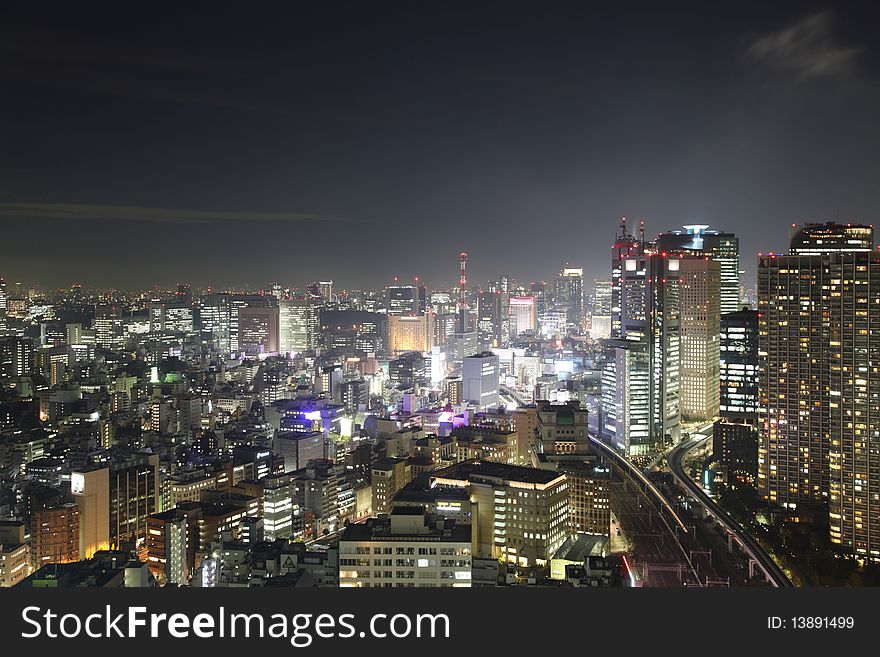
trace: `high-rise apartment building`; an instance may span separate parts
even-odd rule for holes
[[[34,510],[31,517],[31,561],[35,569],[49,563],[69,563],[79,561],[79,510],[77,505],[72,503],[63,503],[51,507]]]
[[[830,224],[809,224],[793,231],[790,255],[761,255],[758,270],[760,439],[758,459],[758,485],[766,499],[790,507],[815,503],[828,504],[831,542],[844,551],[861,558],[880,559],[880,497],[877,493],[880,451],[873,446],[880,431],[880,338],[875,327],[880,324],[880,254],[873,251],[873,232],[870,226]]]

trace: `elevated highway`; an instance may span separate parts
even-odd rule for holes
[[[700,485],[687,474],[684,465],[684,460],[687,455],[704,444],[712,436],[697,434],[696,436],[684,441],[670,451],[667,456],[667,464],[678,485],[683,488],[692,500],[697,503],[706,515],[714,520],[727,534],[730,548],[735,541],[749,558],[750,574],[757,568],[772,586],[782,588],[790,588],[794,586],[779,566],[751,535],[713,500],[705,492]]]

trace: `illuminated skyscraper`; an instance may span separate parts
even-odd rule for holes
[[[725,419],[736,420],[744,419],[756,424],[758,413],[758,314],[756,310],[744,309],[738,312],[721,315],[720,347],[720,416]]]
[[[510,339],[509,305],[508,296],[497,289],[481,291],[478,296],[477,324],[480,346],[489,349],[507,346]]]
[[[530,286],[530,293],[535,299],[537,322],[538,320],[538,329],[542,331],[541,321],[541,317],[546,310],[548,305],[547,300],[549,295],[544,282],[532,282]]]
[[[655,247],[658,252],[689,254],[696,256],[706,256],[720,264],[720,313],[738,312],[740,307],[739,238],[731,233],[708,230],[708,225],[691,224],[683,226],[684,231],[674,231],[660,234]]]
[[[319,337],[318,344],[324,348],[335,350],[345,353],[363,355],[374,353],[386,348],[388,336],[387,316],[383,314],[349,310],[321,310],[320,315]]]
[[[199,315],[203,339],[211,340],[220,352],[227,353],[231,351],[231,324],[232,318],[231,295],[223,293],[212,293],[201,297],[199,307]]]
[[[720,397],[719,404],[720,420],[714,424],[713,439],[713,453],[721,465],[722,475],[726,483],[735,485],[739,480],[751,484],[757,476],[758,430],[758,314],[756,310],[744,309],[736,313],[722,314],[721,319],[720,346]]]
[[[602,410],[601,431],[604,439],[629,455],[642,453],[659,444],[678,442],[680,435],[680,338],[681,334],[679,280],[682,259],[644,251],[641,241],[628,240],[624,228],[614,247],[613,266],[619,269],[615,278],[612,337],[603,341],[606,359],[602,382]]]
[[[240,330],[239,314],[242,308],[263,308],[274,307],[276,312],[275,329],[276,343],[277,345],[277,300],[272,295],[235,294],[230,296],[229,301],[230,350],[234,352],[245,351],[245,343],[240,340]],[[254,330],[256,325],[248,319],[249,330]],[[259,342],[249,345],[253,351],[255,345],[264,344]],[[254,316],[259,315],[259,311],[254,311]],[[249,339],[256,337],[251,335]]]
[[[509,312],[510,316],[513,320],[513,331],[515,335],[519,335],[525,332],[535,332],[537,327],[537,320],[535,298],[531,296],[514,296],[509,298]]]
[[[611,271],[612,275],[611,280],[611,338],[620,338],[622,333],[621,324],[621,279],[625,258],[643,255],[645,248],[642,228],[642,238],[638,239],[627,230],[626,218],[621,218],[619,230],[612,248]]]
[[[591,315],[591,337],[596,340],[611,337],[612,284],[610,280],[599,280],[595,282],[593,305]]]
[[[719,414],[720,296],[720,263],[707,258],[693,257],[684,257],[680,259],[679,286],[681,321],[681,415],[692,420],[711,420]]]
[[[556,277],[554,291],[556,304],[565,309],[568,328],[577,332],[581,332],[584,322],[584,311],[583,269],[564,267]]]
[[[238,309],[238,336],[239,348],[247,354],[274,353],[279,352],[279,308],[268,306],[249,306]]]
[[[474,404],[478,410],[483,410],[491,406],[497,405],[499,400],[499,378],[500,368],[498,356],[489,352],[484,352],[463,358],[462,368],[463,396],[465,402]]]
[[[279,301],[279,348],[282,353],[294,352],[299,353],[305,352],[314,346],[310,340],[309,327],[309,315],[312,309],[308,299],[304,298],[284,299]]]
[[[417,315],[419,312],[419,289],[414,286],[405,286],[395,285],[386,287],[386,310],[389,315]]]
[[[118,307],[106,304],[101,304],[96,307],[96,312],[93,326],[96,334],[96,345],[104,348],[111,349],[117,348],[121,346],[123,341],[121,315]]]
[[[4,279],[0,276],[0,337],[6,334],[7,322],[7,314],[8,310],[7,305],[7,297],[6,284]]]
[[[433,348],[434,332],[434,314],[429,310],[421,315],[389,315],[387,319],[388,325],[388,349],[391,354],[399,354],[412,351],[429,352]]]
[[[155,301],[150,303],[150,331],[154,333],[168,332],[173,333],[189,333],[193,331],[193,311],[191,306],[188,302],[180,301],[169,302]]]
[[[448,353],[453,345],[453,338],[458,321],[458,316],[454,313],[447,313],[435,315],[434,326],[434,344],[443,350]]]
[[[310,283],[307,287],[307,291],[308,295],[314,297],[322,299],[325,303],[331,303],[334,301],[333,294],[333,280],[328,281],[321,281]]]
[[[853,224],[840,224],[832,222],[825,223],[808,223],[801,225],[792,224],[790,240],[790,255],[820,255],[832,252],[864,252],[873,250],[873,227],[869,226]]]
[[[793,233],[790,255],[761,255],[758,270],[760,438],[758,458],[758,486],[768,500],[791,507],[813,503],[826,503],[829,509],[831,543],[858,557],[880,559],[880,496],[875,492],[880,482],[880,451],[875,447],[880,431],[880,335],[874,327],[880,325],[880,255],[873,251],[873,232],[869,226],[808,224]]]

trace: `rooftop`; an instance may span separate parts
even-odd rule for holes
[[[470,460],[457,463],[432,473],[432,481],[438,479],[448,479],[465,481],[476,479],[489,479],[542,485],[546,485],[563,476],[559,473],[554,471],[488,461]]]
[[[568,537],[568,538],[552,557],[554,559],[562,559],[567,561],[584,562],[589,556],[603,556],[609,551],[609,538],[603,535],[582,533],[578,533]]]
[[[348,526],[341,537],[339,542],[390,541],[397,541],[406,540],[410,541],[471,543],[472,537],[471,526],[466,524],[459,524],[452,520],[441,521],[438,525],[430,526],[422,525],[419,530],[409,531],[392,531],[392,517],[385,516],[378,518],[370,518],[364,523],[355,523]],[[406,509],[406,513],[395,513],[396,518],[424,516],[424,510],[419,507],[411,507],[416,513],[409,513],[410,509]]]
[[[469,494],[464,488],[427,488],[420,486],[414,481],[403,487],[394,497],[392,501],[392,506],[396,503],[420,503],[427,504],[436,501],[441,498],[444,500],[456,500],[465,501],[469,500]],[[429,481],[424,481],[426,486]]]

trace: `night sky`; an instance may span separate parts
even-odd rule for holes
[[[550,279],[567,261],[591,278],[608,277],[610,246],[620,217],[645,218],[649,235],[695,221],[741,234],[744,265],[753,281],[755,252],[784,249],[791,222],[840,219],[874,222],[880,206],[880,65],[872,3],[747,2],[413,2],[137,3],[4,3],[0,13],[0,273],[8,280],[59,288],[76,282],[104,288],[188,282],[196,286],[264,286],[274,279],[293,287],[330,276],[342,287],[384,286],[396,275],[446,287],[457,279],[457,252],[469,250],[471,281],[484,281],[505,272],[522,281]]]

